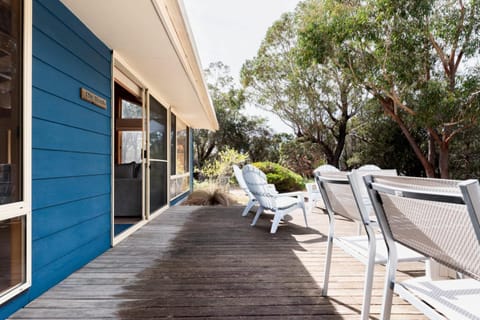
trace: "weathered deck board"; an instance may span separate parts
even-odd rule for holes
[[[120,244],[80,270],[12,316],[11,319],[168,319],[275,319],[358,319],[362,300],[364,266],[339,249],[335,249],[329,287],[329,297],[321,297],[322,274],[326,244],[327,218],[317,210],[309,218],[310,229],[304,228],[301,214],[293,214],[293,220],[283,224],[275,235],[269,234],[270,221],[268,216],[264,216],[255,228],[249,226],[252,217],[241,217],[241,207],[179,207],[171,208]],[[395,296],[391,319],[425,319],[417,310]],[[384,268],[378,265],[373,288],[372,319],[378,318],[382,296]],[[402,270],[418,274],[423,273],[423,263],[402,264]],[[336,225],[339,232],[350,232],[357,229],[351,222],[342,222]],[[408,278],[408,272],[400,272],[399,277]]]

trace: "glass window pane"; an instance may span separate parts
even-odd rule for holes
[[[140,163],[142,160],[141,156],[142,156],[142,131],[121,131],[121,155],[122,163],[126,163],[135,162]]]
[[[171,177],[170,184],[170,197],[173,198],[189,190],[190,184],[190,176],[188,175],[183,175],[185,176],[180,176],[172,178]]]
[[[158,160],[167,160],[167,110],[157,101],[152,97],[150,97],[150,158]]]
[[[182,174],[188,172],[188,168],[185,165],[186,161],[185,161],[187,154],[188,149],[187,148],[187,128],[185,124],[181,121],[177,119],[176,126],[176,174]]]
[[[171,157],[170,162],[171,160],[171,167],[170,165],[171,171],[171,175],[175,175],[176,173],[176,117],[172,112],[171,117]]]
[[[20,201],[22,200],[22,128],[22,91],[23,87],[22,70],[22,41],[21,26],[22,22],[21,7],[21,1],[4,1],[0,3],[0,205]]]
[[[1,221],[0,222],[0,294],[12,288],[25,282],[25,218],[24,216]]]
[[[122,106],[121,115],[122,119],[142,119],[143,115],[142,114],[142,106],[138,104],[125,100],[122,100]]]
[[[167,162],[151,162],[150,165],[150,213],[154,212],[167,204],[167,183],[168,179],[167,174]]]

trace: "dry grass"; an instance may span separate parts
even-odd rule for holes
[[[182,204],[187,205],[214,206],[215,205],[229,206],[234,204],[238,204],[236,200],[231,197],[228,192],[221,189],[210,190],[204,189],[200,189],[202,190],[197,190],[193,192],[189,196]]]

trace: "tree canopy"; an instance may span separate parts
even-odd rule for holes
[[[216,113],[219,124],[219,130],[214,132],[206,130],[196,130],[194,135],[195,149],[195,160],[197,167],[203,167],[207,160],[215,158],[219,153],[228,149],[232,149],[240,153],[248,153],[252,161],[265,160],[278,161],[279,156],[278,151],[278,145],[282,140],[282,135],[275,135],[267,125],[264,118],[249,116],[243,113],[245,106],[245,100],[244,91],[236,85],[234,80],[230,73],[229,67],[220,62],[210,64],[208,69],[205,70],[205,76],[210,94]]]
[[[301,62],[302,53],[298,45],[298,34],[303,15],[299,11],[285,14],[270,27],[255,57],[244,64],[241,73],[242,82],[245,88],[248,100],[263,109],[276,113],[288,125],[292,128],[298,137],[319,145],[328,163],[339,166],[339,160],[343,151],[349,129],[348,122],[357,112],[364,102],[365,96],[362,91],[355,87],[343,70],[334,65],[306,64]]]
[[[299,39],[304,61],[325,65],[333,64],[349,75],[354,83],[362,87],[378,100],[383,110],[399,127],[429,177],[437,174],[445,178],[449,177],[449,147],[452,140],[462,132],[476,126],[479,107],[480,80],[477,66],[479,54],[480,5],[478,0],[465,1],[461,0],[420,1],[414,0],[371,0],[363,1],[307,0],[301,5],[305,16]],[[426,131],[427,143],[418,143],[413,135],[421,128]]]

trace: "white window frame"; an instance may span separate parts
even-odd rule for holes
[[[25,282],[14,287],[4,293],[0,297],[0,305],[9,300],[31,287],[32,279],[32,230],[31,203],[32,175],[32,171],[31,167],[32,161],[32,98],[31,100],[32,92],[32,0],[24,0],[23,7],[23,86],[23,149],[23,184],[22,188],[23,192],[23,200],[21,201],[4,205],[0,205],[0,220],[6,220],[18,217],[25,217],[25,267]]]
[[[173,196],[171,195],[170,188],[171,184],[175,181],[190,176],[190,152],[193,152],[193,150],[190,150],[190,141],[191,127],[189,127],[187,123],[180,119],[178,115],[171,110],[170,112],[175,115],[175,122],[176,120],[175,129],[175,151],[169,151],[171,152],[175,152],[175,163],[171,163],[171,165],[176,167],[178,161],[177,154],[178,143],[177,126],[178,120],[184,125],[187,132],[187,138],[186,142],[189,153],[186,156],[189,164],[185,172],[180,174],[176,172],[175,175],[170,175],[169,190],[168,189],[170,201],[174,200],[189,191],[190,187]],[[170,133],[172,130],[167,131]],[[168,159],[171,159],[170,155]],[[172,119],[171,115],[169,118]],[[170,142],[171,137],[169,137]]]

